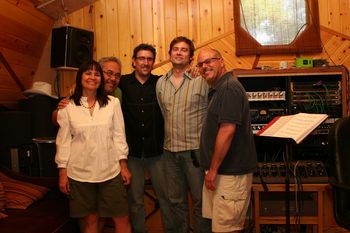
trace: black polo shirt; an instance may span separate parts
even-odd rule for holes
[[[156,86],[157,80],[161,76],[151,75],[147,81],[142,85],[135,77],[135,71],[133,73],[121,76],[119,87],[122,91],[122,108],[124,117],[127,141],[129,148],[129,156],[138,157],[151,157],[159,155],[163,153],[164,127],[164,123],[160,108],[159,107],[156,96]]]

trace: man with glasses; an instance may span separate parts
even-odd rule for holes
[[[123,96],[122,107],[125,123],[127,143],[129,147],[128,166],[132,174],[132,179],[128,189],[128,196],[131,224],[134,233],[147,233],[145,218],[146,218],[144,200],[145,178],[145,171],[148,172],[160,206],[161,216],[164,232],[168,233],[172,232],[176,232],[172,223],[172,217],[169,204],[166,193],[166,187],[165,172],[163,162],[164,121],[156,97],[156,84],[159,77],[151,73],[156,56],[156,52],[155,48],[147,44],[141,44],[134,48],[132,59],[133,72],[122,76],[119,86],[121,88]]]
[[[173,39],[170,45],[169,54],[172,65],[172,69],[164,76],[159,79],[157,85],[157,97],[164,117],[165,127],[164,156],[167,174],[169,200],[170,200],[175,223],[178,233],[186,233],[190,232],[188,195],[190,191],[193,200],[194,222],[194,232],[211,232],[210,221],[202,217],[202,192],[204,173],[199,166],[199,150],[200,134],[207,107],[208,86],[204,79],[192,77],[188,72],[194,53],[194,47],[193,43],[190,39],[181,36]]]
[[[99,62],[103,70],[105,82],[105,84],[104,88],[107,94],[112,95],[116,97],[122,102],[122,94],[120,88],[118,88],[121,76],[121,63],[119,59],[115,57],[104,57],[99,60]]]
[[[209,48],[205,48],[199,52],[197,60],[197,65],[203,78],[207,81],[210,86],[208,110],[202,129],[200,144],[200,162],[201,166],[206,172],[203,188],[203,216],[212,219],[212,232],[239,232],[243,229],[250,200],[251,189],[253,173],[257,165],[257,159],[249,112],[249,103],[244,88],[238,81],[233,79],[232,72],[226,72],[223,59],[219,51]]]

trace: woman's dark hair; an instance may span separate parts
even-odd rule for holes
[[[74,99],[73,100],[76,105],[80,106],[80,100],[82,96],[83,89],[82,84],[82,76],[84,72],[95,69],[96,71],[100,73],[101,79],[100,85],[97,89],[96,96],[96,98],[100,106],[103,107],[108,103],[109,99],[104,90],[104,86],[105,82],[103,75],[103,71],[100,65],[97,61],[93,60],[87,62],[85,62],[81,65],[77,73],[76,78],[76,84],[74,92],[72,96],[70,96],[70,99]]]

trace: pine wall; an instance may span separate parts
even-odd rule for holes
[[[250,69],[259,66],[269,66],[277,68],[281,60],[288,61],[291,65],[296,57],[306,57],[327,59],[331,65],[344,65],[349,68],[350,64],[350,2],[346,0],[319,0],[320,32],[323,45],[323,52],[315,54],[301,54],[249,56],[235,57],[235,43],[233,5],[233,0],[97,0],[92,4],[78,10],[61,19],[55,21],[35,8],[33,3],[42,0],[0,0],[0,50],[21,83],[23,88],[15,82],[2,62],[0,62],[0,105],[15,107],[18,99],[23,98],[22,89],[29,89],[33,81],[42,80],[54,84],[57,72],[49,67],[50,51],[51,40],[50,35],[52,27],[62,26],[68,23],[72,26],[92,30],[95,36],[94,53],[94,58],[98,59],[103,56],[116,56],[120,58],[123,64],[123,74],[132,71],[131,62],[132,50],[138,44],[142,42],[154,45],[157,50],[157,58],[154,73],[163,74],[171,67],[168,61],[168,50],[170,41],[175,37],[181,35],[186,36],[193,40],[197,48],[205,46],[210,46],[221,51],[224,57],[228,69],[237,68]],[[74,79],[74,71],[60,71],[61,75]]]
[[[120,58],[123,64],[123,72],[131,72],[131,62],[132,50],[138,43],[145,42],[154,45],[158,51],[155,73],[164,74],[171,67],[167,62],[170,41],[176,36],[183,35],[192,39],[197,47],[210,46],[220,50],[224,56],[228,69],[237,68],[250,68],[264,65],[278,67],[279,61],[286,60],[292,63],[297,56],[306,57],[328,59],[333,66],[343,64],[348,67],[350,66],[350,4],[348,0],[319,0],[320,29],[324,50],[319,54],[305,54],[254,56],[247,56],[235,57],[235,50],[233,4],[233,0],[112,0],[99,0],[92,5],[75,12],[69,16],[68,22],[72,25],[93,30],[95,34],[95,55],[97,59],[103,56],[114,55]]]

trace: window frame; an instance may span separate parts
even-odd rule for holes
[[[312,19],[310,23],[305,27],[304,31],[299,34],[291,44],[285,45],[262,45],[241,26],[241,22],[240,11],[241,13],[240,4],[241,0],[233,0],[234,12],[235,40],[236,48],[236,56],[247,55],[255,55],[274,54],[307,53],[317,53],[322,52],[322,45],[320,36],[319,15],[318,0],[308,0],[309,9],[308,20],[311,14]]]

